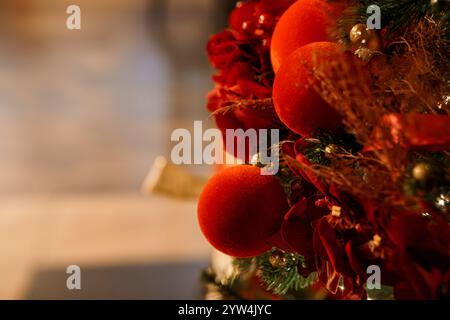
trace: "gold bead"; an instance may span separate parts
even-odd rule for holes
[[[377,234],[376,233],[373,237],[373,240],[372,241],[375,246],[378,247],[380,246],[382,238]]]
[[[337,146],[333,144],[330,144],[326,146],[324,150],[326,156],[329,157],[330,157],[336,154],[339,150],[338,146]]]
[[[332,206],[332,210],[331,213],[333,217],[340,217],[341,213],[341,209],[343,209],[339,206]]]
[[[425,163],[419,163],[415,165],[412,171],[413,178],[419,181],[425,181],[428,179],[431,172],[431,168],[429,164]]]
[[[269,257],[269,261],[272,267],[275,268],[280,268],[285,266],[286,264],[286,260],[283,253],[280,251],[276,251]]]

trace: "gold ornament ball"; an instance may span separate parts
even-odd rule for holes
[[[426,181],[429,177],[431,172],[431,168],[429,164],[425,163],[419,163],[415,165],[412,171],[413,178],[419,181]]]
[[[376,31],[368,28],[365,24],[357,24],[350,29],[349,37],[351,42],[357,46],[366,48],[373,51],[377,51],[381,49],[381,42],[378,36]]]
[[[351,28],[349,35],[351,43],[359,43],[368,38],[369,36],[369,31],[366,25],[364,24],[357,24]]]

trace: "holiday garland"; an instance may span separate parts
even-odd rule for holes
[[[397,299],[448,299],[450,282],[450,135],[449,98],[450,80],[448,1],[430,0],[374,0],[336,1],[314,0],[250,0],[238,2],[229,19],[229,28],[213,36],[207,46],[209,57],[218,73],[213,77],[217,87],[210,93],[208,106],[220,129],[281,129],[282,141],[277,147],[281,151],[280,169],[276,177],[259,175],[259,162],[251,161],[249,153],[243,159],[248,164],[223,170],[211,179],[200,197],[198,212],[201,229],[213,246],[236,259],[233,279],[219,281],[213,276],[207,279],[231,290],[237,280],[253,275],[272,293],[286,297],[301,297],[306,286],[326,290],[329,298],[362,299],[367,298],[368,267],[380,267],[382,287]],[[367,29],[368,5],[377,5],[381,11],[381,30]]]

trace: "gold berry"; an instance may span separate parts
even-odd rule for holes
[[[412,171],[413,178],[419,181],[423,181],[427,180],[430,174],[431,170],[431,168],[429,164],[425,163],[419,163],[415,165]]]

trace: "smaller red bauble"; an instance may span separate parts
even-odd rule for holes
[[[309,83],[312,78],[311,69],[316,68],[320,63],[320,61],[326,61],[338,57],[342,49],[337,44],[329,42],[315,42],[300,48],[295,51],[288,57],[276,76],[273,89],[273,99],[276,112],[283,123],[291,130],[303,136],[308,136],[322,129],[328,131],[335,132],[340,128],[342,121],[340,115],[330,106],[321,97]]]
[[[285,214],[289,209],[285,193],[277,178],[270,175],[262,175],[260,169],[252,166],[243,165],[225,169],[213,176],[202,191],[198,205],[198,217],[200,227],[205,237],[217,250],[234,257],[250,257],[259,255],[271,249],[268,239],[279,231]]]
[[[332,40],[328,35],[329,30],[336,22],[337,11],[342,11],[340,6],[334,7],[330,5],[324,0],[298,0],[283,14],[275,28],[271,44],[271,60],[274,71],[277,72],[289,55],[297,49],[307,44],[314,42]]]

